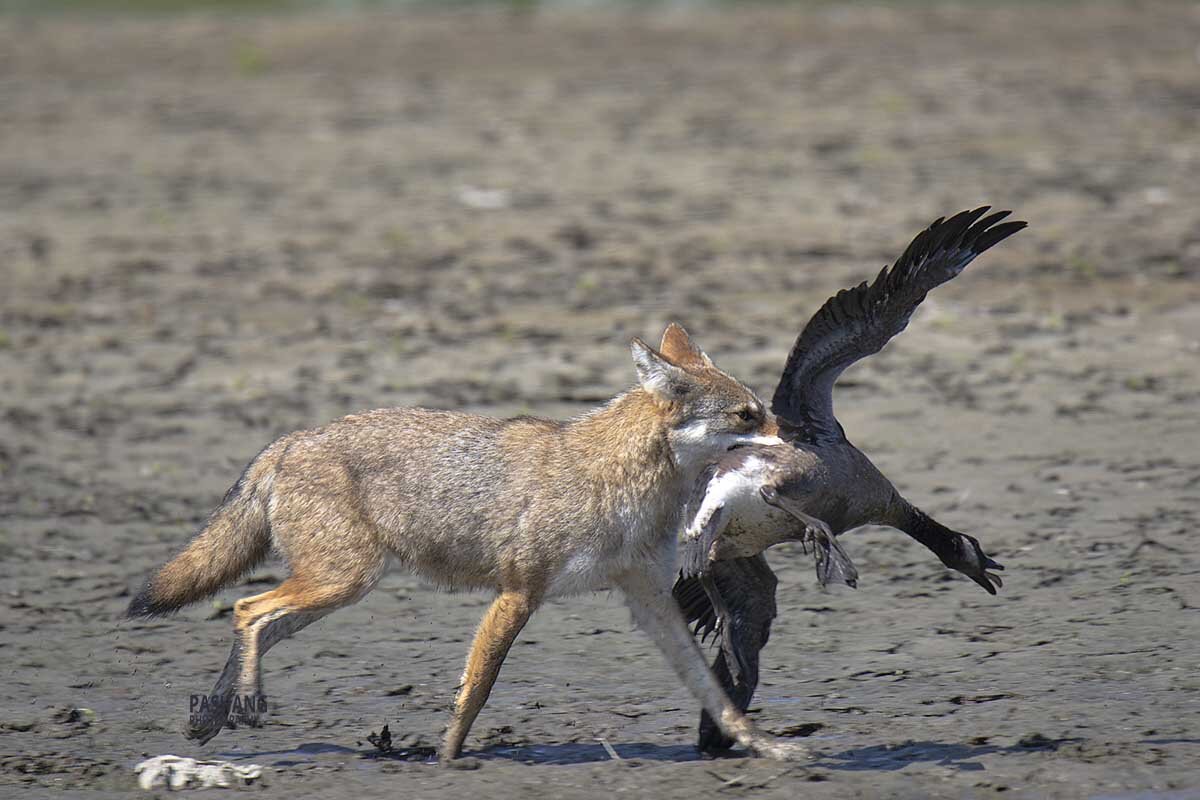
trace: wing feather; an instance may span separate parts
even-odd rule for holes
[[[826,301],[801,332],[790,353],[772,401],[772,408],[789,438],[817,443],[845,438],[832,410],[832,388],[839,375],[854,362],[880,351],[887,342],[906,327],[912,314],[930,290],[956,276],[979,254],[1027,226],[1023,221],[1001,222],[1012,212],[1000,211],[989,214],[986,206],[937,220],[915,237],[891,269],[885,266],[874,281],[843,290]]]

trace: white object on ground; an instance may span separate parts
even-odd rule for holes
[[[471,186],[461,186],[457,192],[457,199],[463,205],[469,208],[483,210],[496,210],[505,208],[510,205],[511,197],[509,192],[504,189],[488,189]]]
[[[263,768],[256,764],[239,765],[226,761],[207,762],[173,755],[162,755],[142,761],[134,768],[139,775],[139,785],[146,791],[160,786],[174,790],[188,788],[226,788],[235,784],[248,785],[261,776]]]

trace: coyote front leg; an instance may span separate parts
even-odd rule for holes
[[[706,663],[703,654],[691,634],[669,588],[669,580],[660,584],[651,573],[637,571],[624,574],[616,582],[623,592],[635,622],[653,638],[680,679],[725,734],[758,754],[781,760],[797,760],[811,757],[806,749],[798,745],[782,742],[758,730],[745,715],[736,708],[727,696]]]
[[[517,591],[504,591],[497,597],[481,621],[468,656],[452,718],[445,736],[439,758],[443,763],[460,755],[463,743],[472,725],[487,699],[510,647],[536,608],[537,600],[529,593]]]

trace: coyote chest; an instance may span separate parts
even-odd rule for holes
[[[670,557],[674,550],[673,536],[682,521],[682,510],[678,502],[667,504],[648,498],[624,497],[615,500],[600,524],[589,535],[577,541],[574,548],[550,582],[548,596],[562,596],[608,587],[613,575],[627,571],[647,561]]]

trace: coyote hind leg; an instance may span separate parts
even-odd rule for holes
[[[202,713],[193,713],[184,732],[186,737],[204,744],[212,738],[226,725],[233,692],[241,670],[243,652],[242,637],[239,632],[235,632],[235,640],[224,668],[214,686]]]
[[[471,727],[490,694],[504,660],[511,646],[538,605],[536,598],[525,592],[504,591],[494,601],[481,621],[470,650],[450,724],[445,735],[439,759],[444,762],[458,757]]]
[[[186,735],[202,744],[216,736],[222,728],[234,726],[229,714],[233,695],[251,695],[256,701],[263,696],[261,676],[261,658],[274,645],[337,609],[358,601],[374,587],[382,575],[384,562],[381,555],[377,564],[341,571],[334,569],[323,570],[321,579],[315,580],[294,575],[271,591],[235,602],[235,641],[228,660],[214,687],[208,715],[190,720]],[[330,583],[328,577],[337,574],[337,581]],[[255,724],[253,718],[240,721]]]

